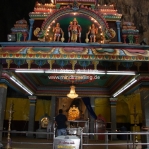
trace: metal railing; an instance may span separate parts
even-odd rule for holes
[[[86,146],[104,146],[105,149],[108,149],[110,145],[111,146],[126,146],[127,149],[135,149],[142,148],[147,148],[149,147],[149,143],[145,142],[141,142],[142,139],[138,141],[138,140],[137,136],[144,137],[145,137],[149,138],[149,131],[137,132],[115,132],[107,131],[104,133],[83,133],[83,128],[79,136],[77,136],[80,140],[80,149],[82,149]],[[8,144],[13,147],[13,144],[33,144],[31,145],[36,144],[36,145],[38,144],[43,145],[41,144],[47,145],[51,145],[53,149],[55,149],[54,144],[54,139],[56,138],[55,133],[55,129],[54,132],[40,132],[22,131],[1,131],[1,133],[10,134],[9,138],[13,134],[23,134],[27,136],[31,135],[35,135],[39,134],[44,135],[52,135],[51,142],[50,141],[45,143],[39,141],[41,140],[39,138],[38,142],[22,142],[13,141],[13,139],[11,139],[11,141],[12,142],[7,142],[7,138],[5,144]],[[115,143],[115,141],[113,141],[109,140],[109,137],[112,136],[118,136],[121,135],[125,136],[126,139],[123,141],[119,140],[121,141]],[[104,136],[104,139],[101,143],[100,141],[97,137],[101,135]],[[90,136],[94,136],[94,139],[91,141],[90,137],[91,138],[93,138],[93,137]],[[10,139],[8,139],[8,141],[10,141]],[[4,143],[2,142],[1,142],[2,144]]]

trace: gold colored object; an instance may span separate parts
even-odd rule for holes
[[[67,94],[67,98],[68,97],[72,99],[77,98],[78,97],[78,93],[77,95],[75,91],[75,86],[71,85],[73,86],[70,86],[70,92],[71,93]]]
[[[11,144],[11,140],[10,135],[11,127],[12,113],[14,112],[13,109],[13,103],[11,103],[10,108],[11,109],[7,112],[9,112],[9,116],[8,127],[8,133],[7,142],[6,149],[12,149]]]
[[[32,68],[31,67],[32,62],[33,64],[33,60],[26,60],[26,61],[28,64],[28,69]]]
[[[137,71],[140,71],[140,67],[142,64],[142,62],[134,62],[134,65],[137,66]]]
[[[68,120],[75,120],[80,118],[80,112],[77,106],[76,108],[74,104],[73,107],[70,108],[68,114]]]
[[[49,63],[50,67],[51,70],[52,68],[53,63],[55,63],[55,60],[48,60],[47,62]]]
[[[72,65],[72,70],[74,70],[75,66],[75,64],[78,62],[75,60],[71,60],[70,62]]]
[[[47,128],[49,122],[49,118],[47,117],[45,117],[41,119],[41,127],[43,128]]]
[[[97,66],[99,62],[100,61],[92,61],[92,62],[94,66],[94,70],[97,70]]]
[[[6,59],[7,65],[8,70],[10,68],[10,64],[14,61],[11,59]]]

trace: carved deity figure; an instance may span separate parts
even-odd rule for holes
[[[80,118],[80,112],[78,108],[78,106],[77,108],[74,104],[72,108],[71,106],[68,112],[68,120],[75,120]]]
[[[87,35],[89,35],[90,41],[91,42],[96,42],[96,35],[98,32],[98,27],[97,29],[93,23],[91,26],[92,27],[90,27],[88,32]]]
[[[64,36],[64,32],[63,31],[60,27],[60,24],[58,23],[57,22],[56,27],[53,28],[54,36],[54,41],[60,41],[60,37],[62,36],[63,37]]]
[[[111,28],[110,29],[106,29],[105,34],[105,36],[106,40],[110,40],[116,36],[116,32]]]
[[[69,36],[68,42],[69,42],[70,37],[72,42],[77,42],[78,37],[79,38],[79,42],[81,42],[81,30],[82,30],[80,25],[78,23],[76,19],[75,17],[73,21],[72,22],[72,24],[71,22],[68,28],[68,38]]]

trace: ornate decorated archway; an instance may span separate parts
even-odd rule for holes
[[[101,27],[102,31],[103,31],[107,28],[109,28],[107,23],[105,19],[102,17],[101,13],[95,10],[92,10],[88,8],[82,7],[81,7],[76,11],[72,10],[74,9],[69,7],[71,6],[69,6],[56,10],[51,16],[50,14],[42,24],[41,28],[47,31],[58,18],[64,17],[68,15],[68,14],[72,16],[73,18],[77,16],[77,14],[82,15],[85,17],[88,17],[86,18],[92,20],[90,21]]]

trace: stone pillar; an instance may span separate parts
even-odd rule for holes
[[[5,111],[4,113],[5,109],[6,102],[7,92],[7,86],[4,84],[0,84],[0,130],[3,130],[3,125],[4,117]],[[0,143],[2,140],[2,132],[0,132]]]
[[[120,28],[121,21],[116,21],[117,29],[118,41],[118,42],[122,42],[121,41]]]
[[[55,111],[56,101],[56,97],[54,96],[52,96],[51,101],[51,106],[50,115],[52,122],[54,119],[55,115]]]
[[[140,93],[140,98],[142,109],[142,116],[143,118],[142,122],[142,126],[149,127],[149,101],[148,103],[149,99],[149,88],[147,89],[142,89],[142,91]],[[149,143],[149,135],[141,135],[141,142],[144,143]],[[149,148],[149,144],[147,145],[142,145],[142,149],[144,149]]]
[[[33,19],[29,19],[30,24],[30,28],[29,32],[28,41],[30,41],[32,37],[32,33],[34,20]]]
[[[30,104],[29,118],[28,127],[28,131],[34,131],[35,114],[36,104],[37,97],[35,96],[29,96]],[[33,134],[28,134],[28,137],[33,137]]]
[[[89,124],[89,131],[90,133],[94,133],[94,125],[95,119],[91,116],[89,116],[90,123]],[[95,110],[95,99],[96,98],[92,97],[90,99],[92,109]],[[92,139],[95,137],[92,135],[89,137]]]
[[[117,127],[116,124],[116,108],[117,98],[110,98],[109,101],[110,99],[111,113],[111,130],[112,132],[116,132]],[[112,135],[111,138],[113,140],[117,139],[117,136],[116,135]]]
[[[1,78],[2,72],[3,66],[2,68],[2,64],[0,64],[0,80]]]

